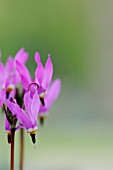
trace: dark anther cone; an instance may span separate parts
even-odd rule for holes
[[[30,134],[33,144],[37,143],[36,142],[35,134]]]
[[[40,117],[40,125],[44,125],[44,117]]]
[[[7,136],[7,140],[10,145],[11,143],[11,134],[8,134]]]
[[[44,98],[40,97],[40,100],[43,106],[45,106]]]
[[[7,90],[6,95],[6,99],[10,98],[9,97],[9,93],[10,94]]]

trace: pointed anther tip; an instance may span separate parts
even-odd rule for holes
[[[45,106],[45,102],[43,97],[40,97],[41,104],[44,106]]]
[[[40,121],[40,125],[43,126],[44,124],[45,116],[41,116],[39,117]]]
[[[31,138],[34,145],[36,144],[36,134],[34,133],[30,133]]]

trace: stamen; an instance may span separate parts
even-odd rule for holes
[[[35,134],[31,133],[30,134],[33,144],[37,143],[36,142]]]
[[[10,92],[15,88],[10,87],[9,86],[6,90],[6,92]]]
[[[40,125],[44,125],[45,116],[41,116],[39,117],[40,119]]]
[[[39,85],[36,83],[35,82],[31,83],[28,87],[28,91],[29,91],[31,86],[34,85],[38,86],[37,87],[37,91],[39,89]]]
[[[45,106],[44,98],[40,97],[40,100],[43,106]]]

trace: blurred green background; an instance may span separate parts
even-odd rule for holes
[[[35,150],[32,144],[29,135],[25,132],[26,136],[25,155],[25,170],[54,170],[113,170],[113,164],[113,91],[113,32],[113,9],[112,11],[113,1],[91,0],[40,0],[25,0],[21,1],[13,0],[0,0],[0,47],[2,54],[2,60],[4,63],[9,55],[14,56],[19,49],[23,47],[29,52],[29,60],[27,65],[33,77],[36,66],[34,59],[34,54],[37,50],[41,56],[41,60],[45,63],[48,54],[50,52],[54,67],[54,72],[53,79],[59,77],[62,81],[62,90],[59,98],[53,106],[43,128],[39,127],[37,134],[37,147]],[[7,143],[5,131],[3,129],[4,124],[2,115],[0,116],[1,120],[0,127],[1,131],[0,140],[0,170],[9,170],[9,162],[10,148]],[[15,152],[16,156],[15,161],[15,169],[18,170],[19,160],[19,131],[17,133]]]

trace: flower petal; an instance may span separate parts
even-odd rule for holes
[[[35,121],[37,120],[37,117],[40,106],[40,101],[39,96],[37,92],[38,91],[36,91],[33,97],[31,105],[31,110],[32,116]]]
[[[35,60],[37,64],[40,62],[40,56],[38,52],[36,52],[35,55]]]
[[[13,58],[9,56],[7,61],[6,64],[6,69],[8,73],[8,74],[12,72],[14,68],[14,65]]]
[[[28,89],[29,84],[31,83],[25,76],[21,75],[20,74],[22,83],[23,88],[27,91]]]
[[[35,72],[35,75],[38,80],[38,81],[40,84],[41,86],[44,76],[44,68],[41,62],[39,62],[38,66]]]
[[[14,103],[8,100],[6,100],[6,104],[9,109],[12,113],[14,115],[15,115],[20,123],[24,125],[23,126],[27,129],[30,129],[28,128],[32,127],[32,122],[31,122],[29,117],[23,109],[21,109],[17,103]]]
[[[0,60],[0,83],[4,83],[5,80],[7,76],[6,70],[2,62]]]
[[[8,78],[7,77],[5,84],[5,89],[7,89],[10,83],[10,79]]]
[[[56,79],[56,81],[55,79],[49,88],[47,92],[47,95],[45,97],[49,105],[50,108],[52,104],[55,100],[56,100],[60,92],[61,88],[61,83],[60,79]]]
[[[4,102],[6,97],[6,93],[4,89],[0,90],[0,108],[2,106]]]
[[[21,79],[19,74],[16,70],[14,74],[13,75],[13,76],[10,77],[10,81],[12,85],[13,83],[16,87],[21,81]]]
[[[16,61],[17,60],[23,64],[25,64],[28,59],[28,54],[29,53],[25,52],[24,48],[22,48],[16,53],[14,61],[15,60]]]
[[[9,123],[6,117],[5,118],[5,129],[7,132],[11,132],[10,124]]]
[[[5,102],[10,111],[12,112],[13,116],[19,114],[20,107],[15,103],[14,103],[11,101],[7,99],[6,100]]]
[[[29,81],[31,82],[31,77],[29,72],[25,65],[21,63],[17,60],[16,61],[16,67],[20,75],[25,75],[25,76],[28,80]]]
[[[47,88],[51,81],[53,72],[53,67],[52,62],[50,58],[50,55],[48,55],[48,59],[45,66],[44,76],[43,83],[42,84],[45,89]]]
[[[31,103],[30,92],[31,91],[27,92],[24,94],[24,103],[26,110],[28,114],[30,113],[31,115]]]
[[[24,89],[27,90],[29,85],[31,82],[31,78],[28,70],[23,64],[18,61],[16,61],[16,66],[18,71],[21,78],[22,84]]]

